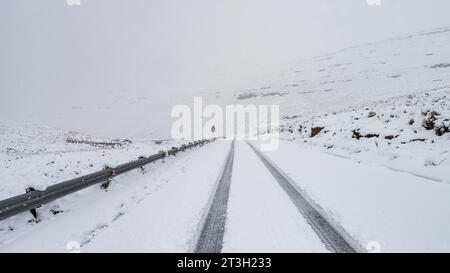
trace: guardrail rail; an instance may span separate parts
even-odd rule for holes
[[[150,163],[193,147],[198,146],[214,141],[216,139],[208,139],[206,140],[201,140],[182,145],[178,148],[174,147],[167,151],[162,151],[148,157],[142,157],[137,160],[133,161],[111,168],[109,168],[53,185],[48,187],[44,190],[34,190],[28,191],[24,194],[16,196],[0,201],[0,221],[21,213],[23,212],[30,211],[36,219],[37,215],[36,208],[65,196],[96,184],[107,183],[113,178],[119,175],[144,166]]]

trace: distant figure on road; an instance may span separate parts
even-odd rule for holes
[[[211,128],[211,131],[213,135],[214,135],[216,128],[215,130],[215,126],[214,124]]]

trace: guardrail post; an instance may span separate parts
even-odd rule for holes
[[[146,172],[143,164],[142,166],[141,164],[140,168],[142,172],[142,174],[145,174]],[[138,159],[138,160],[142,160],[146,158],[144,156],[140,156]]]
[[[157,153],[162,155],[162,163],[163,163],[166,161],[164,160],[167,156],[168,158],[168,151],[166,150],[167,151],[161,150]]]
[[[110,186],[110,182],[111,182],[113,177],[116,176],[116,170],[113,168],[108,167],[104,169],[111,169],[110,173],[110,177],[103,183],[101,184],[100,188],[106,191],[107,191],[108,187]]]
[[[29,210],[32,215],[33,215],[34,219],[37,219],[38,217],[37,212],[37,208],[33,208]],[[32,187],[29,187],[25,189],[26,193],[29,193],[34,191],[36,190]]]
[[[170,151],[171,153],[170,154],[176,157],[176,153],[180,150],[176,147],[172,147]]]

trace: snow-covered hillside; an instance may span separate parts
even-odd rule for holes
[[[306,118],[302,117],[286,119],[281,129],[283,138],[299,143],[303,146],[313,146],[333,155],[348,157],[364,163],[377,164],[396,170],[427,178],[433,181],[450,183],[450,135],[449,131],[450,117],[450,90],[412,94],[369,103],[359,107],[339,112],[320,114]]]
[[[0,123],[0,130],[0,172],[1,176],[0,199],[5,199],[14,195],[23,194],[28,186],[37,189],[42,189],[52,184],[94,172],[102,169],[107,166],[113,166],[156,153],[160,150],[180,144],[173,141],[161,141],[149,139],[132,140],[95,137],[74,132],[69,132],[48,127],[39,127],[17,123]]]
[[[444,27],[345,49],[322,56],[296,62],[283,69],[268,71],[257,79],[231,93],[213,93],[205,95],[208,101],[220,104],[236,103],[245,104],[280,104],[282,137],[296,142],[304,146],[319,148],[336,155],[354,158],[355,160],[373,164],[380,164],[396,170],[407,172],[441,182],[449,182],[450,172],[450,157],[449,153],[450,141],[449,125],[450,115],[450,27]],[[311,138],[311,132],[314,128],[320,133]]]
[[[450,27],[437,29],[394,38],[384,41],[344,49],[330,54],[296,62],[282,69],[267,71],[246,85],[226,95],[213,93],[208,96],[212,99],[221,100],[227,103],[231,102],[250,103],[267,103],[280,104],[283,115],[288,116],[313,114],[341,110],[349,106],[354,106],[373,101],[391,98],[413,93],[428,92],[450,88],[450,52],[447,47],[450,40]]]

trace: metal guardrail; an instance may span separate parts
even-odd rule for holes
[[[162,151],[156,154],[123,164],[113,168],[109,168],[93,173],[56,184],[48,187],[44,190],[35,190],[4,200],[0,201],[0,221],[29,210],[36,218],[36,208],[65,196],[96,184],[104,183],[109,181],[116,176],[143,166],[150,163],[193,147],[214,141],[216,139],[209,139],[207,140],[201,140],[181,145],[179,148],[175,147],[167,151]]]

